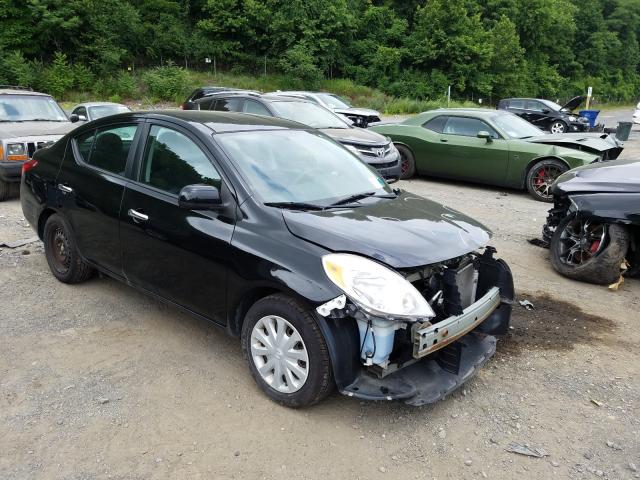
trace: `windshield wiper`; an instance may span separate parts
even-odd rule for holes
[[[338,200],[330,204],[331,207],[336,206],[347,204],[353,202],[369,197],[384,198],[391,199],[396,198],[397,195],[393,194],[393,195],[388,194],[384,195],[376,195],[376,192],[364,192],[357,194],[351,195]]]
[[[41,121],[60,122],[64,122],[68,120],[55,119],[39,118],[36,118],[32,119],[24,119],[19,121],[25,122],[32,121],[37,122]]]
[[[265,206],[269,206],[279,208],[291,209],[300,210],[322,210],[326,208],[325,206],[310,203],[300,202],[282,201],[284,202],[268,202],[264,203]]]

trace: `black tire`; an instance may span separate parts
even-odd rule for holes
[[[554,134],[565,133],[568,131],[568,127],[566,123],[564,121],[560,120],[555,120],[550,123],[549,127],[549,131]]]
[[[63,217],[57,214],[53,214],[47,220],[45,224],[43,238],[46,259],[53,274],[59,281],[69,284],[74,284],[83,282],[89,279],[94,273],[94,269],[83,260],[78,251],[72,231],[70,227]]]
[[[333,374],[330,359],[326,342],[310,310],[294,298],[283,294],[274,294],[259,300],[251,307],[245,317],[242,327],[241,340],[243,354],[249,366],[252,375],[257,384],[268,397],[277,402],[288,407],[297,408],[310,406],[318,402],[330,394],[334,387]],[[262,319],[271,315],[283,318],[293,326],[301,336],[308,355],[308,376],[300,389],[291,393],[284,393],[275,389],[264,380],[259,372],[251,353],[251,336],[255,325]]]
[[[405,146],[400,144],[395,145],[398,150],[400,154],[401,170],[401,179],[404,180],[412,178],[415,175],[416,171],[415,157],[413,153],[409,148]]]
[[[528,192],[537,200],[545,202],[553,202],[553,196],[551,193],[551,186],[557,177],[568,170],[567,164],[555,159],[547,159],[539,161],[532,166],[527,173],[525,182]]]
[[[0,201],[4,201],[5,200],[9,197],[10,193],[10,184],[7,183],[1,180],[0,181]]]
[[[621,264],[628,252],[630,239],[628,230],[621,225],[600,223],[593,221],[588,228],[594,235],[588,239],[585,245],[578,253],[580,257],[577,263],[568,261],[566,252],[569,245],[575,244],[574,240],[568,238],[571,231],[585,231],[584,224],[587,220],[583,220],[572,214],[563,219],[557,227],[551,241],[550,247],[551,263],[556,271],[569,278],[596,284],[608,285],[617,281],[621,273]],[[590,241],[599,242],[598,247],[591,256],[584,253],[584,249],[588,249],[595,244]],[[601,226],[603,234],[599,232]]]

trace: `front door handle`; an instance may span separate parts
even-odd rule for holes
[[[442,142],[446,142],[444,143],[448,142],[448,139],[441,138],[440,141]]]
[[[58,189],[64,193],[73,193],[73,189],[72,188],[62,184],[58,184]]]
[[[143,221],[142,222],[148,221],[149,217],[148,216],[133,209],[129,209],[128,211],[128,215],[136,222],[137,222]]]

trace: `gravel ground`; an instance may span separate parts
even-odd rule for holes
[[[58,282],[49,273],[40,242],[14,249],[0,248],[0,283],[4,297],[0,319],[0,479],[249,479],[304,478],[501,479],[523,478],[620,479],[640,478],[640,367],[638,363],[640,281],[629,279],[617,292],[557,276],[549,264],[547,251],[526,242],[538,236],[549,205],[536,202],[523,193],[461,183],[419,179],[400,183],[401,187],[439,201],[479,219],[494,231],[493,244],[513,268],[519,299],[528,299],[537,307],[532,312],[516,306],[510,334],[500,342],[496,356],[464,388],[438,404],[414,409],[399,403],[364,403],[335,394],[316,407],[296,412],[274,404],[257,390],[242,359],[238,342],[208,324],[186,316],[112,280],[100,277],[73,288]],[[0,203],[0,243],[34,236],[22,217],[18,199]],[[512,441],[543,451],[540,459],[506,451]],[[640,154],[640,132],[635,132],[624,155]]]

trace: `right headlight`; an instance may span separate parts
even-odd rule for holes
[[[338,253],[325,255],[322,261],[325,272],[331,281],[339,287],[350,299],[369,313],[376,316],[384,316],[401,317],[416,320],[420,318],[433,318],[435,314],[429,304],[415,287],[399,274],[374,261],[358,255]]]

